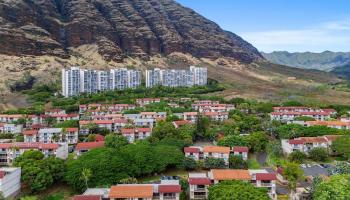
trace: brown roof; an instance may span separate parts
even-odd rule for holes
[[[303,143],[325,143],[328,141],[323,137],[301,137],[299,138],[305,142]]]
[[[230,153],[230,147],[214,146],[206,146],[203,148],[203,152],[221,153]]]
[[[112,186],[109,193],[109,198],[152,198],[153,196],[153,186],[149,185],[119,185],[115,186]]]
[[[215,169],[211,170],[211,171],[214,180],[251,180],[251,177],[248,170],[229,169],[228,169]]]

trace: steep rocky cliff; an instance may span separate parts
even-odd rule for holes
[[[192,10],[184,7],[172,0],[0,0],[0,54],[15,55],[51,55],[66,58],[71,54],[69,48],[89,44],[97,44],[99,53],[107,60],[121,61],[128,56],[146,57],[157,54],[167,55],[173,52],[189,53],[196,57],[216,58],[221,57],[230,57],[243,62],[249,62],[262,59],[260,53],[250,44],[235,34],[222,30],[217,24],[206,19]]]

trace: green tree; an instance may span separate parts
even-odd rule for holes
[[[259,188],[255,187],[250,183],[239,181],[224,181],[217,184],[213,185],[209,187],[209,200],[229,200],[233,199],[250,200],[268,200],[270,199],[268,195],[267,194],[267,190],[262,188]]]
[[[205,137],[210,124],[210,121],[208,117],[202,116],[203,115],[199,113],[197,117],[196,124],[196,136],[197,138],[201,138]]]
[[[317,186],[313,195],[313,198],[319,200],[344,200],[349,199],[350,195],[350,174],[346,174],[342,175],[337,175],[331,176],[329,180],[326,180],[319,184]]]
[[[207,169],[215,169],[226,168],[226,165],[224,159],[220,158],[206,158],[204,161],[204,167]]]
[[[183,168],[187,170],[193,170],[197,168],[198,167],[197,163],[193,158],[185,157],[183,163]]]
[[[87,140],[88,142],[92,142],[96,141],[96,134],[89,134],[87,138]]]
[[[89,182],[91,175],[92,177],[92,171],[90,169],[86,168],[85,167],[82,171],[81,176],[81,178],[84,182],[87,190],[89,188],[88,184],[88,180]]]
[[[326,148],[318,147],[316,147],[309,151],[309,156],[312,160],[317,161],[325,161],[328,157],[328,152]]]
[[[315,118],[306,116],[297,116],[299,117],[295,117],[294,120],[297,121],[315,121]]]
[[[24,196],[26,197],[21,197],[20,200],[38,200],[38,198],[34,196]]]
[[[114,134],[110,134],[105,137],[105,146],[111,148],[120,148],[127,145],[128,143],[128,141],[126,137],[119,135]]]
[[[287,163],[284,169],[284,175],[285,177],[288,181],[288,185],[292,193],[296,190],[296,186],[297,182],[301,179],[303,175],[303,171],[302,171],[297,163]]]
[[[17,142],[24,142],[24,136],[22,135],[18,135],[15,137],[16,141]]]
[[[263,151],[265,150],[267,145],[269,141],[267,135],[263,132],[254,132],[247,136],[247,141],[248,139],[249,146],[252,151],[257,152]]]
[[[290,153],[288,157],[289,161],[297,163],[299,163],[299,164],[304,162],[304,161],[307,157],[308,156],[304,153],[297,150],[298,151],[292,151],[294,152]]]
[[[165,138],[167,137],[174,138],[178,137],[176,135],[177,131],[173,124],[171,122],[161,121],[160,121],[153,130],[152,133],[152,137],[158,138],[160,140]]]
[[[331,149],[337,154],[341,155],[346,159],[350,160],[350,136],[341,136],[343,137],[339,137],[334,141],[332,143]]]
[[[150,143],[146,141],[141,141],[134,144],[127,145],[119,148],[113,148],[105,147],[91,150],[85,153],[77,159],[68,160],[67,165],[67,170],[65,174],[65,179],[70,186],[79,191],[83,191],[86,187],[84,180],[81,179],[81,173],[85,167],[91,170],[92,174],[88,183],[89,187],[93,187],[107,185],[112,185],[117,183],[121,180],[130,177],[138,178],[143,176],[152,175],[155,173],[160,173],[171,167],[182,167],[184,156],[181,149],[175,146],[160,144],[158,142]]]
[[[289,139],[298,137],[302,136],[303,133],[305,129],[305,127],[301,125],[297,124],[286,124],[288,125],[283,125],[278,127],[276,131],[277,134],[280,139]]]
[[[44,158],[44,155],[40,151],[30,150],[25,152],[20,156],[15,159],[13,165],[17,167],[21,167],[22,171],[21,179],[24,185],[28,187],[31,192],[37,192],[42,191],[51,186],[53,182],[62,179],[63,174],[65,167],[64,163],[61,159],[55,158]]]
[[[239,146],[249,146],[249,143],[247,138],[243,136],[237,135],[228,135],[230,136],[225,136],[225,137],[218,141],[218,145],[221,146],[226,146],[230,147]]]
[[[239,155],[230,155],[229,162],[229,167],[233,169],[248,169],[248,164],[244,159],[243,161],[243,157]]]
[[[283,150],[280,142],[278,141],[270,141],[267,145],[267,152],[271,155],[276,157],[280,157],[283,156]]]

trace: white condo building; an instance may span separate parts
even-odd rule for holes
[[[188,87],[196,85],[206,85],[207,83],[207,69],[208,68],[191,66],[189,70],[185,70],[181,69],[182,70],[174,69],[162,69],[156,68],[152,70],[146,70],[146,87],[152,87],[158,85],[166,86],[171,87],[177,87],[181,86]]]
[[[135,88],[141,85],[141,71],[133,70],[125,69],[127,68],[112,69],[108,71],[80,69],[79,67],[72,67],[71,69],[62,69],[62,92],[63,96],[67,97],[79,95],[81,93],[95,93],[100,91],[113,90],[117,89],[119,90],[129,88]]]

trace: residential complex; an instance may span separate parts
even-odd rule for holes
[[[151,87],[159,85],[171,87],[180,87],[178,86],[188,87],[196,85],[206,85],[207,83],[207,69],[208,68],[191,66],[189,70],[179,69],[162,69],[156,68],[152,70],[146,70],[146,87]]]
[[[135,70],[125,69],[127,68],[112,69],[108,71],[96,70],[81,69],[78,67],[72,67],[69,69],[62,69],[62,95],[66,97],[75,96],[81,93],[95,93],[100,91],[113,90],[120,90],[128,88],[135,88],[141,85],[141,71]]]
[[[293,152],[294,151],[298,151],[306,153],[317,147],[321,147],[330,150],[332,143],[335,140],[339,137],[342,137],[338,135],[324,135],[326,136],[310,137],[301,137],[288,140],[283,139],[281,142],[282,144],[282,148],[284,153],[289,154]]]
[[[275,120],[284,122],[288,122],[292,121],[297,117],[309,117],[313,118],[318,121],[324,121],[331,118],[332,115],[336,114],[336,111],[333,109],[317,109],[305,107],[274,107],[274,112],[270,113],[271,120]]]

